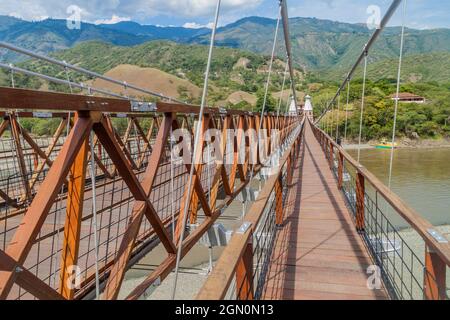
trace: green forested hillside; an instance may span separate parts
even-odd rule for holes
[[[189,81],[198,86],[202,86],[208,51],[208,47],[201,45],[185,45],[164,41],[152,41],[139,46],[129,47],[116,46],[99,42],[87,42],[70,49],[54,53],[52,56],[57,58],[102,74],[120,65],[129,64],[144,67],[155,68]],[[263,88],[267,73],[269,57],[231,48],[217,48],[214,52],[211,70],[211,85],[210,98],[212,102],[224,100],[233,92],[242,91],[258,95]],[[66,75],[62,68],[38,61],[32,60],[19,64],[29,70],[35,71],[65,79]],[[272,79],[271,92],[281,91],[284,68],[281,62],[276,62]],[[20,86],[30,88],[41,88],[44,82],[38,79],[16,75],[16,83]],[[68,72],[72,81],[86,81],[91,80],[83,75]],[[10,79],[4,73],[0,71],[0,84],[8,86]],[[54,90],[67,91],[65,87],[48,84],[49,88]],[[251,107],[244,103],[236,107],[246,108]]]
[[[63,20],[46,20],[38,22],[28,22],[8,17],[0,16],[0,40],[10,42],[43,53],[70,48],[82,42],[95,40],[122,46],[134,46],[155,39],[176,41],[178,43],[208,44],[210,32],[206,29],[198,30],[183,28],[144,26],[131,22],[124,22],[113,25],[103,25],[83,24],[80,30],[68,30]],[[351,24],[311,18],[290,18],[290,28],[294,60],[296,65],[310,71],[331,72],[343,77],[357,57],[373,32],[362,24]],[[276,20],[257,17],[248,17],[218,29],[217,45],[246,50],[259,54],[270,55]],[[405,56],[429,53],[450,52],[450,29],[423,30],[407,29],[405,40]],[[371,53],[371,60],[375,62],[397,57],[399,52],[400,28],[390,27],[385,30]],[[286,54],[281,33],[277,54],[281,57]],[[6,54],[5,59],[18,59],[17,55]]]
[[[422,138],[435,138],[450,137],[450,82],[446,83],[429,82],[415,83],[403,83],[400,91],[420,95],[426,98],[426,104],[404,103],[399,104],[397,128],[399,136],[413,139]],[[390,138],[392,134],[394,107],[394,102],[389,96],[396,91],[396,80],[384,80],[372,81],[368,80],[367,84],[363,118],[363,140],[368,141],[374,139]],[[354,80],[351,85],[349,107],[346,106],[346,93],[342,95],[339,116],[337,111],[337,106],[333,106],[335,111],[328,114],[323,120],[323,126],[333,128],[334,134],[338,122],[340,127],[340,132],[343,136],[345,128],[345,109],[348,113],[348,138],[355,139],[359,136],[359,131],[362,85],[362,80]],[[337,91],[337,85],[327,85],[312,90],[317,116],[321,114],[326,104]]]

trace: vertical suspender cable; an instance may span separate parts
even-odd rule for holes
[[[273,44],[271,58],[269,66],[268,75],[265,87],[265,92],[263,104],[260,116],[259,128],[258,133],[259,134],[258,141],[258,146],[260,146],[261,142],[261,131],[264,119],[264,115],[268,97],[271,78],[272,71],[273,67],[273,63],[275,56],[276,47],[277,43],[278,35],[281,19],[281,12],[282,8],[280,3],[280,8],[278,17],[276,27]],[[252,166],[251,175],[250,180],[252,180],[254,176],[254,166]]]
[[[192,158],[188,183],[187,199],[191,199],[192,189],[191,187],[193,178],[195,163],[196,158],[199,146],[198,145],[201,133],[203,116],[207,97],[209,76],[211,65],[212,56],[214,47],[215,38],[218,22],[220,12],[221,0],[218,0],[216,8],[215,17],[211,38],[208,58],[203,91],[198,123],[196,130],[196,133]],[[178,244],[175,272],[175,276],[172,294],[172,300],[174,300],[176,295],[177,281],[178,283],[179,266],[181,258],[181,252],[183,244],[184,236],[184,231],[186,227],[189,205],[185,205],[184,208],[184,212],[181,218],[183,219],[182,223],[182,227]]]
[[[341,95],[339,92],[339,95],[337,104],[337,108],[336,125],[336,143],[338,143],[339,137],[339,130],[340,112],[340,107]]]
[[[359,164],[360,162],[361,148],[362,135],[363,117],[364,112],[365,94],[366,85],[367,67],[368,55],[366,50],[366,52],[364,60],[364,67],[363,82],[362,95],[361,106],[360,113],[361,111],[360,118],[359,134],[358,145],[358,156],[357,160]]]
[[[401,79],[401,75],[403,58],[404,43],[405,23],[407,0],[404,0],[402,20],[402,26],[401,35],[400,48],[397,81],[395,105],[393,124],[392,141],[390,158],[389,177],[389,181],[388,186],[390,190],[391,187],[393,169],[394,153],[396,137],[396,130],[398,110]]]
[[[345,120],[345,124],[344,141],[348,140],[347,139],[348,121],[348,111],[349,107],[350,91],[350,79],[348,79],[347,86],[347,98],[346,103]]]
[[[69,86],[70,92],[72,95],[73,93],[73,89],[69,74],[68,69],[67,67],[64,67],[66,78],[67,81]],[[66,131],[68,136],[70,132],[70,123],[71,113],[69,110],[68,114],[67,125]]]
[[[96,200],[96,182],[95,165],[94,146],[93,141],[94,143],[94,135],[91,130],[89,145],[90,144],[91,161],[90,166],[90,172],[92,187],[92,210],[93,218],[94,238],[94,242],[95,248],[94,252],[95,264],[94,262],[95,270],[95,285],[96,299],[98,300],[100,296],[99,272],[98,259],[98,253],[99,255],[98,249],[99,245],[98,236],[97,213]]]
[[[283,77],[282,88],[281,92],[277,109],[277,120],[276,122],[278,127],[278,123],[281,108],[283,95],[286,81],[288,70],[289,65],[287,60]],[[288,99],[289,101],[289,96]],[[278,129],[280,128],[276,128]]]
[[[175,193],[174,186],[174,166],[173,161],[174,163],[173,150],[173,143],[174,143],[172,139],[173,137],[173,129],[171,125],[170,132],[170,139],[169,143],[170,147],[170,181],[171,213],[171,221],[172,237],[174,242],[175,240],[175,206],[174,191]]]
[[[13,67],[11,63],[10,65],[11,69],[11,82],[12,88],[15,88],[15,83],[14,74],[14,70],[11,68]]]

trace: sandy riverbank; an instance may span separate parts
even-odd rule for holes
[[[450,148],[450,139],[440,139],[436,140],[430,139],[416,140],[406,139],[402,139],[397,141],[398,148],[403,149],[425,149],[446,148]],[[361,149],[370,149],[375,148],[376,145],[381,143],[381,141],[372,140],[361,145]],[[347,143],[343,143],[344,148],[350,150],[358,149],[358,141],[348,141]]]

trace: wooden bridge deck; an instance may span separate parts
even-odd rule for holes
[[[262,299],[305,300],[330,299],[334,300],[365,299],[388,299],[384,290],[370,290],[367,286],[367,267],[373,264],[361,238],[356,231],[342,193],[338,189],[337,184],[330,169],[324,153],[315,137],[309,124],[306,124],[305,139],[299,160],[296,165],[293,182],[289,198],[288,209],[285,215],[285,223],[282,229],[278,234]]]

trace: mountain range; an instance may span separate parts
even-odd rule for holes
[[[133,22],[121,22],[116,24],[100,25],[82,23],[80,30],[68,30],[65,20],[49,19],[37,22],[30,22],[7,16],[0,16],[0,41],[6,41],[37,52],[47,54],[54,51],[71,48],[82,42],[95,40],[126,47],[139,45],[152,40],[166,40],[186,44],[207,44],[209,40],[210,30],[205,28],[197,29],[143,25]],[[297,66],[309,71],[319,71],[325,74],[331,74],[341,79],[360,53],[372,32],[364,24],[352,24],[312,18],[290,18],[290,24],[294,61]],[[217,34],[217,45],[245,50],[264,55],[270,54],[276,20],[258,17],[248,17],[220,28]],[[450,29],[421,30],[407,29],[405,40],[405,57],[441,53],[450,53]],[[391,26],[385,30],[370,55],[370,63],[376,63],[396,58],[399,52],[400,28]],[[0,60],[16,61],[24,58],[9,52],[0,51]],[[277,54],[281,58],[285,57],[283,39],[280,37]]]

